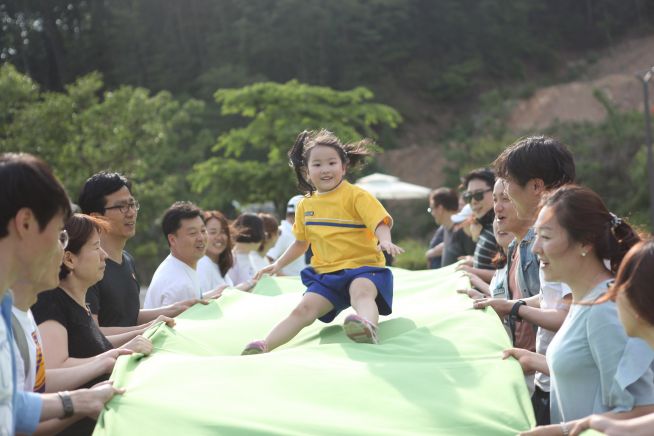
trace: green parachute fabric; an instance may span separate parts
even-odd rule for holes
[[[271,328],[290,313],[305,290],[297,277],[263,278],[252,295],[228,288],[221,298],[206,305],[196,305],[178,317],[175,328],[158,325],[147,332],[155,347],[151,356],[123,356],[117,362],[112,378],[117,386],[127,388],[126,393],[111,400],[99,419],[94,435],[327,435],[373,434],[378,435],[513,435],[534,426],[533,412],[521,369],[516,359],[501,360],[501,352],[511,344],[496,314],[491,310],[474,310],[470,298],[455,291],[469,285],[467,278],[450,267],[439,270],[413,271],[394,269],[394,293],[393,314],[380,320],[380,345],[354,344],[344,334],[340,323],[353,309],[344,310],[330,325],[317,321],[287,344],[265,355],[239,356],[248,341],[264,338]]]

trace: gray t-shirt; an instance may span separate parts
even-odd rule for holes
[[[615,303],[610,301],[602,304],[591,304],[606,292],[610,281],[604,281],[595,287],[582,301],[572,305],[568,316],[550,344],[546,354],[551,377],[551,424],[578,419],[597,413],[630,411],[634,406],[654,404],[654,374],[651,367],[654,360],[654,353],[643,340],[628,338],[619,320]]]
[[[448,229],[444,229],[443,240],[444,245],[441,260],[441,267],[445,267],[457,262],[459,257],[473,254],[475,250],[476,244],[462,229],[457,229],[455,227]]]

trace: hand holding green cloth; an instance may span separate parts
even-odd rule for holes
[[[304,289],[298,278],[263,278],[253,294],[227,289],[221,298],[205,306],[197,305],[180,316],[174,329],[161,325],[148,331],[155,350],[149,357],[125,356],[120,358],[111,377],[117,386],[128,388],[126,393],[113,399],[100,417],[94,435],[326,435],[372,434],[377,435],[437,434],[442,435],[513,435],[534,426],[533,411],[518,361],[501,359],[502,350],[510,347],[510,342],[496,314],[490,309],[482,311],[472,309],[472,300],[455,290],[470,284],[453,266],[441,270],[413,271],[393,269],[395,286],[393,314],[380,320],[380,345],[354,344],[345,335],[340,324],[351,309],[341,313],[331,325],[317,321],[284,346],[265,355],[239,356],[243,348],[251,340],[264,338],[270,329],[290,313],[300,299]]]

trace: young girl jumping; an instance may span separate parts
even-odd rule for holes
[[[348,338],[361,343],[377,343],[378,316],[392,313],[393,279],[391,271],[385,267],[384,251],[393,256],[405,251],[392,243],[390,230],[393,222],[392,218],[380,203],[368,192],[349,183],[344,178],[347,168],[360,164],[369,153],[369,139],[344,145],[330,132],[323,130],[316,133],[305,131],[300,134],[289,154],[290,162],[295,171],[300,189],[307,194],[297,206],[293,231],[296,240],[279,259],[258,273],[257,278],[266,273],[273,275],[305,252],[311,244],[313,254],[311,265],[301,271],[301,279],[307,289],[301,301],[291,314],[274,328],[265,339],[249,343],[241,354],[257,354],[270,351],[286,343],[317,319],[329,323],[343,310],[352,306],[356,312],[345,319],[344,328]]]

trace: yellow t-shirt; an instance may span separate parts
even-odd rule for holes
[[[319,274],[366,266],[385,266],[385,260],[382,252],[377,250],[378,241],[374,233],[380,222],[392,226],[392,218],[378,200],[367,191],[343,180],[337,188],[327,193],[314,193],[309,197],[302,199],[296,209],[293,233],[296,239],[310,242],[313,253],[311,265]]]

